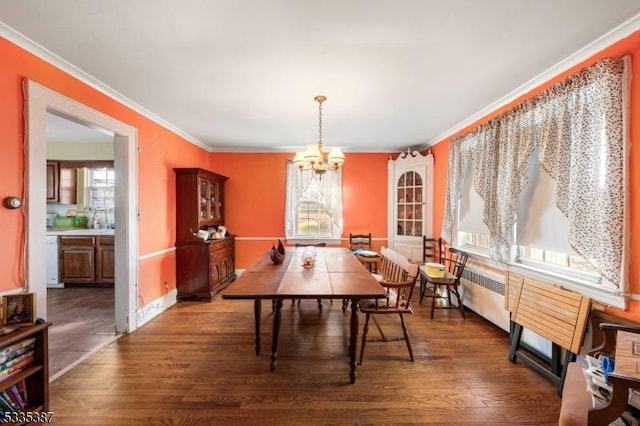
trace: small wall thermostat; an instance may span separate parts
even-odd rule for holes
[[[22,205],[22,201],[20,198],[16,197],[7,197],[3,199],[3,206],[9,209],[16,209],[21,207]]]

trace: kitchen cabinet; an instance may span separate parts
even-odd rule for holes
[[[59,240],[59,259],[60,281],[66,284],[114,284],[114,262],[114,236],[104,236],[76,235],[70,236],[60,235]]]
[[[212,301],[215,294],[235,279],[235,241],[233,236],[227,235],[223,238],[204,240],[196,236],[197,231],[213,229],[224,224],[224,183],[229,178],[207,170],[196,168],[174,168],[176,175],[176,260],[177,296],[178,300],[193,299]]]
[[[46,170],[46,197],[47,203],[57,203],[59,200],[58,189],[59,191],[59,168],[58,170],[59,164],[57,161],[47,161]]]
[[[77,204],[77,199],[78,189],[83,189],[78,184],[78,168],[113,168],[114,164],[113,160],[97,160],[77,161],[55,160],[47,160],[46,178],[47,180],[46,185],[47,203],[66,204]]]
[[[114,240],[114,236],[98,236],[98,243],[96,247],[96,282],[101,283],[115,283],[115,261]]]

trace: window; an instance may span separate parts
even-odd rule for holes
[[[95,168],[83,167],[78,169],[78,210],[91,211],[101,210],[107,212],[112,212],[115,207],[115,172],[114,168],[102,167],[104,168]]]
[[[626,165],[624,159],[626,136],[626,58],[605,58],[484,124],[472,132],[452,140],[449,147],[448,177],[443,224],[443,236],[451,241],[453,234],[459,239],[453,243],[485,252],[494,260],[518,265],[556,276],[576,278],[573,282],[589,295],[620,305],[626,289],[625,239],[626,215]]]
[[[343,227],[342,222],[342,171],[328,171],[320,176],[311,170],[299,170],[290,160],[287,164],[286,200],[285,224],[286,236],[287,240],[304,240],[323,241],[337,243],[341,240]]]

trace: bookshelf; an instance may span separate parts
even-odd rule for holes
[[[22,387],[26,399],[24,406],[18,410],[20,415],[13,414],[9,416],[9,411],[4,409],[0,419],[10,419],[9,424],[23,424],[28,422],[24,421],[25,413],[33,414],[49,412],[49,383],[48,360],[48,329],[51,324],[39,318],[34,325],[24,326],[19,330],[0,337],[0,373],[9,361],[2,356],[6,349],[18,347],[31,339],[35,339],[33,347],[27,350],[33,350],[33,362],[13,372],[7,376],[0,375],[0,395],[16,387]]]

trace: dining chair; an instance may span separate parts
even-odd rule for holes
[[[359,249],[364,250],[371,250],[372,246],[372,240],[371,233],[365,234],[355,234],[349,233],[349,250],[354,251]]]
[[[450,247],[447,252],[447,256],[441,259],[441,262],[449,273],[451,278],[431,278],[425,274],[420,274],[425,278],[427,282],[433,285],[433,291],[429,293],[421,294],[420,304],[423,297],[432,297],[432,302],[431,319],[433,319],[435,309],[458,309],[465,319],[464,306],[458,289],[461,284],[461,278],[467,263],[468,257],[468,253],[458,249]],[[451,294],[452,292],[455,296],[457,304],[452,303]],[[436,303],[436,298],[447,302],[445,304],[440,304]]]
[[[366,343],[378,341],[386,342],[404,340],[410,356],[411,361],[415,361],[408,332],[404,319],[404,314],[412,314],[411,299],[420,267],[404,256],[390,249],[382,247],[381,254],[379,282],[386,290],[387,295],[385,299],[363,300],[358,303],[358,309],[366,315],[363,330],[359,363],[362,365]],[[386,336],[376,319],[376,315],[398,315],[402,331],[402,337],[390,337]],[[380,339],[367,339],[369,328],[369,323],[372,318],[380,334]]]
[[[371,273],[376,273],[380,256],[378,253],[372,251],[372,240],[371,233],[365,234],[357,234],[349,233],[349,249],[366,269]],[[348,305],[348,299],[343,299],[342,304],[342,311],[346,312]]]
[[[435,238],[423,236],[423,255],[422,262],[417,262],[420,266],[424,266],[428,263],[434,263],[441,264],[444,253],[443,250],[443,242],[442,238]],[[428,283],[424,274],[420,274],[420,305],[427,289]]]

